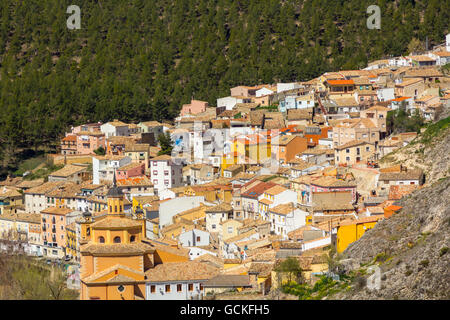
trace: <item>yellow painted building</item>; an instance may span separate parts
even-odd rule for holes
[[[345,221],[339,224],[337,228],[337,240],[336,245],[338,253],[342,253],[350,244],[356,241],[361,238],[366,231],[374,227],[378,220],[385,218],[382,216],[371,216],[363,218],[357,220]]]
[[[145,300],[145,271],[154,266],[154,255],[155,249],[149,244],[142,242],[145,238],[145,221],[142,210],[136,211],[134,218],[126,218],[123,209],[124,197],[121,191],[116,185],[115,176],[114,183],[107,195],[107,201],[108,213],[106,217],[94,222],[88,212],[83,214],[85,222],[81,224],[81,236],[84,241],[80,247],[81,261],[81,300]]]

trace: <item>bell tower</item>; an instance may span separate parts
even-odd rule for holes
[[[107,195],[108,215],[111,216],[124,216],[124,196],[121,189],[117,187],[116,176],[116,172],[114,172],[113,180],[113,184],[112,188],[108,191]]]

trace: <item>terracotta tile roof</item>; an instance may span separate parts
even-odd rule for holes
[[[129,125],[121,121],[115,120],[113,121],[111,121],[106,124],[109,124],[116,127],[124,126],[128,126]]]
[[[103,281],[99,282],[95,281],[103,277],[116,270],[122,269],[132,273],[136,275],[143,280],[145,273],[139,271],[120,264],[115,265],[110,267],[97,273],[95,273],[83,279],[83,282],[88,283],[96,282],[99,283],[103,283]],[[106,283],[120,283],[135,282],[136,279],[120,274],[104,281]]]
[[[275,184],[271,182],[265,182],[261,181],[261,182],[249,189],[245,192],[240,195],[243,197],[256,198],[260,195],[262,194],[268,189],[274,186],[275,186]]]
[[[150,240],[146,240],[145,242],[151,245],[152,248],[156,250],[157,253],[159,251],[166,252],[182,257],[184,257],[188,258],[189,256],[189,251],[191,250],[184,248],[175,248],[169,245],[167,245]]]
[[[27,189],[39,186],[43,184],[44,184],[44,179],[42,178],[34,180],[23,180],[15,186],[22,189],[27,188]]]
[[[406,58],[410,58],[412,60],[421,62],[434,61],[436,60],[428,56],[424,55],[416,55],[414,56],[409,56]]]
[[[436,52],[433,52],[433,54],[438,56],[441,57],[450,57],[450,52],[448,51],[440,51]]]
[[[280,185],[275,185],[265,191],[265,193],[266,193],[270,195],[277,195],[287,190],[289,190],[288,189]]]
[[[215,213],[228,212],[232,212],[233,210],[232,206],[229,204],[224,202],[214,207],[208,207],[205,211],[205,212],[210,213]]]
[[[395,86],[398,87],[405,87],[419,82],[423,82],[423,79],[419,78],[412,78],[410,79],[406,79],[401,83],[396,84]]]
[[[124,171],[132,169],[139,167],[145,167],[145,164],[143,163],[136,163],[132,162],[132,163],[127,164],[121,167],[117,168],[117,171]]]
[[[362,145],[369,144],[373,145],[373,143],[366,142],[366,141],[357,140],[353,140],[345,144],[338,146],[335,147],[336,150],[340,150],[348,148],[356,147]]]
[[[251,236],[258,233],[254,229],[248,231],[233,237],[229,238],[225,240],[222,240],[226,243],[230,244],[235,242],[239,242],[239,241]]]
[[[264,198],[258,201],[261,203],[267,205],[269,205],[273,203],[273,201],[272,201]]]
[[[207,263],[196,261],[188,261],[184,262],[170,262],[157,265],[153,268],[149,269],[146,273],[149,282],[159,282],[182,281],[202,280],[206,280],[210,279],[214,277],[220,273],[220,269],[212,266]]]
[[[398,172],[381,172],[378,180],[381,181],[385,181],[404,180],[417,180],[421,178],[423,174],[423,171],[419,169],[409,169],[405,172],[406,171]]]
[[[49,214],[60,215],[64,215],[64,216],[74,211],[74,210],[64,207],[50,207],[40,211],[40,213]]]
[[[312,120],[313,108],[307,108],[303,109],[289,109],[287,113],[287,117],[288,121],[308,120]]]
[[[341,222],[340,222],[339,226],[345,226],[364,223],[376,222],[379,220],[385,218],[382,216],[374,215],[376,216],[371,216],[358,219],[354,220],[345,220]]]
[[[99,221],[95,222],[90,226],[94,229],[113,229],[134,228],[141,227],[142,223],[139,221],[128,218],[114,217],[107,217]]]
[[[155,157],[150,160],[152,161],[167,161],[172,160],[172,157],[169,155],[162,155]]]
[[[148,177],[143,175],[143,176],[132,177],[125,179],[118,179],[117,182],[117,186],[119,187],[123,187],[142,186],[151,186],[153,185]]]
[[[139,123],[148,127],[154,127],[161,126],[164,124],[157,122],[159,121],[147,121]]]
[[[82,186],[82,185],[74,183],[68,182],[61,185],[48,192],[46,192],[44,196],[49,197],[69,198],[73,198],[75,197],[81,192]]]
[[[290,239],[298,240],[299,239],[303,239],[303,235],[304,231],[308,231],[317,230],[311,225],[306,225],[292,231],[287,234]]]
[[[331,99],[337,104],[337,106],[345,107],[346,106],[358,106],[358,103],[354,97],[349,97],[351,98],[335,98]]]
[[[29,194],[44,194],[56,188],[65,184],[65,182],[63,181],[56,181],[52,182],[47,182],[38,186],[34,187],[31,188],[25,191],[24,192],[24,193]]]
[[[285,146],[287,145],[298,136],[294,135],[281,135],[283,136],[278,136],[271,140],[272,144],[272,145],[276,145]]]
[[[68,164],[61,169],[51,173],[50,176],[61,177],[69,177],[73,175],[87,170],[87,168],[83,166],[80,166]]]
[[[4,213],[0,215],[0,220],[4,220],[15,221],[32,223],[36,224],[40,224],[41,220],[41,215],[39,214],[22,213],[6,214]]]
[[[16,188],[4,186],[2,187],[0,187],[0,199],[4,198],[15,197],[21,197],[22,195],[22,194],[18,192]]]
[[[273,262],[252,262],[248,270],[249,275],[250,274],[256,274],[261,277],[266,277],[270,275],[274,267],[275,261],[271,261]]]
[[[203,262],[204,263],[208,263],[218,268],[223,268],[224,263],[222,258],[215,256],[211,254],[207,253],[208,254],[204,254],[194,259],[193,261]]]
[[[290,203],[282,204],[276,206],[270,209],[269,210],[270,213],[273,213],[281,215],[286,215],[294,211],[295,209],[295,207],[293,203],[291,201]]]
[[[72,142],[76,142],[77,140],[77,136],[75,135],[69,135],[60,140],[65,142],[67,141]]]
[[[100,244],[90,243],[80,246],[80,253],[88,253],[94,255],[106,255],[104,256],[113,255],[118,255],[129,256],[140,255],[146,253],[150,253],[154,252],[154,248],[144,243],[140,242],[141,243],[133,243],[127,244],[123,243],[117,244],[118,243],[112,244]]]

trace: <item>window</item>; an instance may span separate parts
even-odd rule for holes
[[[197,236],[196,239],[197,242],[201,241],[201,240],[200,236]]]
[[[101,236],[98,238],[98,242],[101,243],[105,243],[105,240],[103,236]]]
[[[232,233],[233,231],[233,227],[228,227],[228,233]]]
[[[212,224],[212,229],[216,229],[216,225],[214,224]]]
[[[64,230],[64,226],[61,226],[61,230]]]
[[[114,238],[114,243],[121,243],[121,238],[118,236]]]
[[[167,170],[165,170],[164,173],[165,176],[168,176],[169,175],[169,171]]]
[[[367,146],[366,149],[367,152],[371,149]]]
[[[158,175],[158,171],[157,170],[153,170],[153,175]]]
[[[136,240],[136,238],[133,234],[130,238],[130,242],[135,242]]]
[[[177,284],[177,292],[182,292],[182,284]]]
[[[171,291],[170,285],[165,285],[165,292],[168,293]]]
[[[188,291],[193,291],[193,284],[191,283],[189,284],[188,285]]]
[[[155,293],[156,289],[156,286],[155,285],[151,285],[150,287],[150,291],[151,293]]]
[[[117,288],[117,289],[121,294],[125,289],[125,287],[123,285],[119,285]]]
[[[346,153],[350,153],[350,149],[347,148],[346,151]]]

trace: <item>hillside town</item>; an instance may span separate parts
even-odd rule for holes
[[[105,123],[88,123],[70,128],[61,139],[59,154],[47,154],[47,161],[58,168],[45,178],[9,177],[0,184],[0,250],[19,251],[51,261],[64,261],[80,268],[72,284],[78,290],[82,300],[129,300],[202,299],[229,292],[267,295],[286,281],[275,270],[288,256],[299,260],[304,280],[312,284],[322,275],[329,273],[326,252],[331,249],[341,253],[382,220],[387,220],[402,208],[397,201],[427,184],[426,173],[421,168],[399,164],[385,166],[381,159],[414,141],[418,132],[395,132],[389,122],[388,112],[401,110],[411,117],[419,116],[427,122],[435,122],[450,109],[450,76],[441,69],[450,63],[450,33],[444,43],[430,51],[371,62],[365,69],[328,72],[307,82],[243,85],[230,88],[229,96],[217,98],[216,106],[194,99],[182,106],[178,117],[172,122],[145,121],[137,123],[126,123],[117,118]],[[169,137],[172,145],[163,144],[164,137]]]

